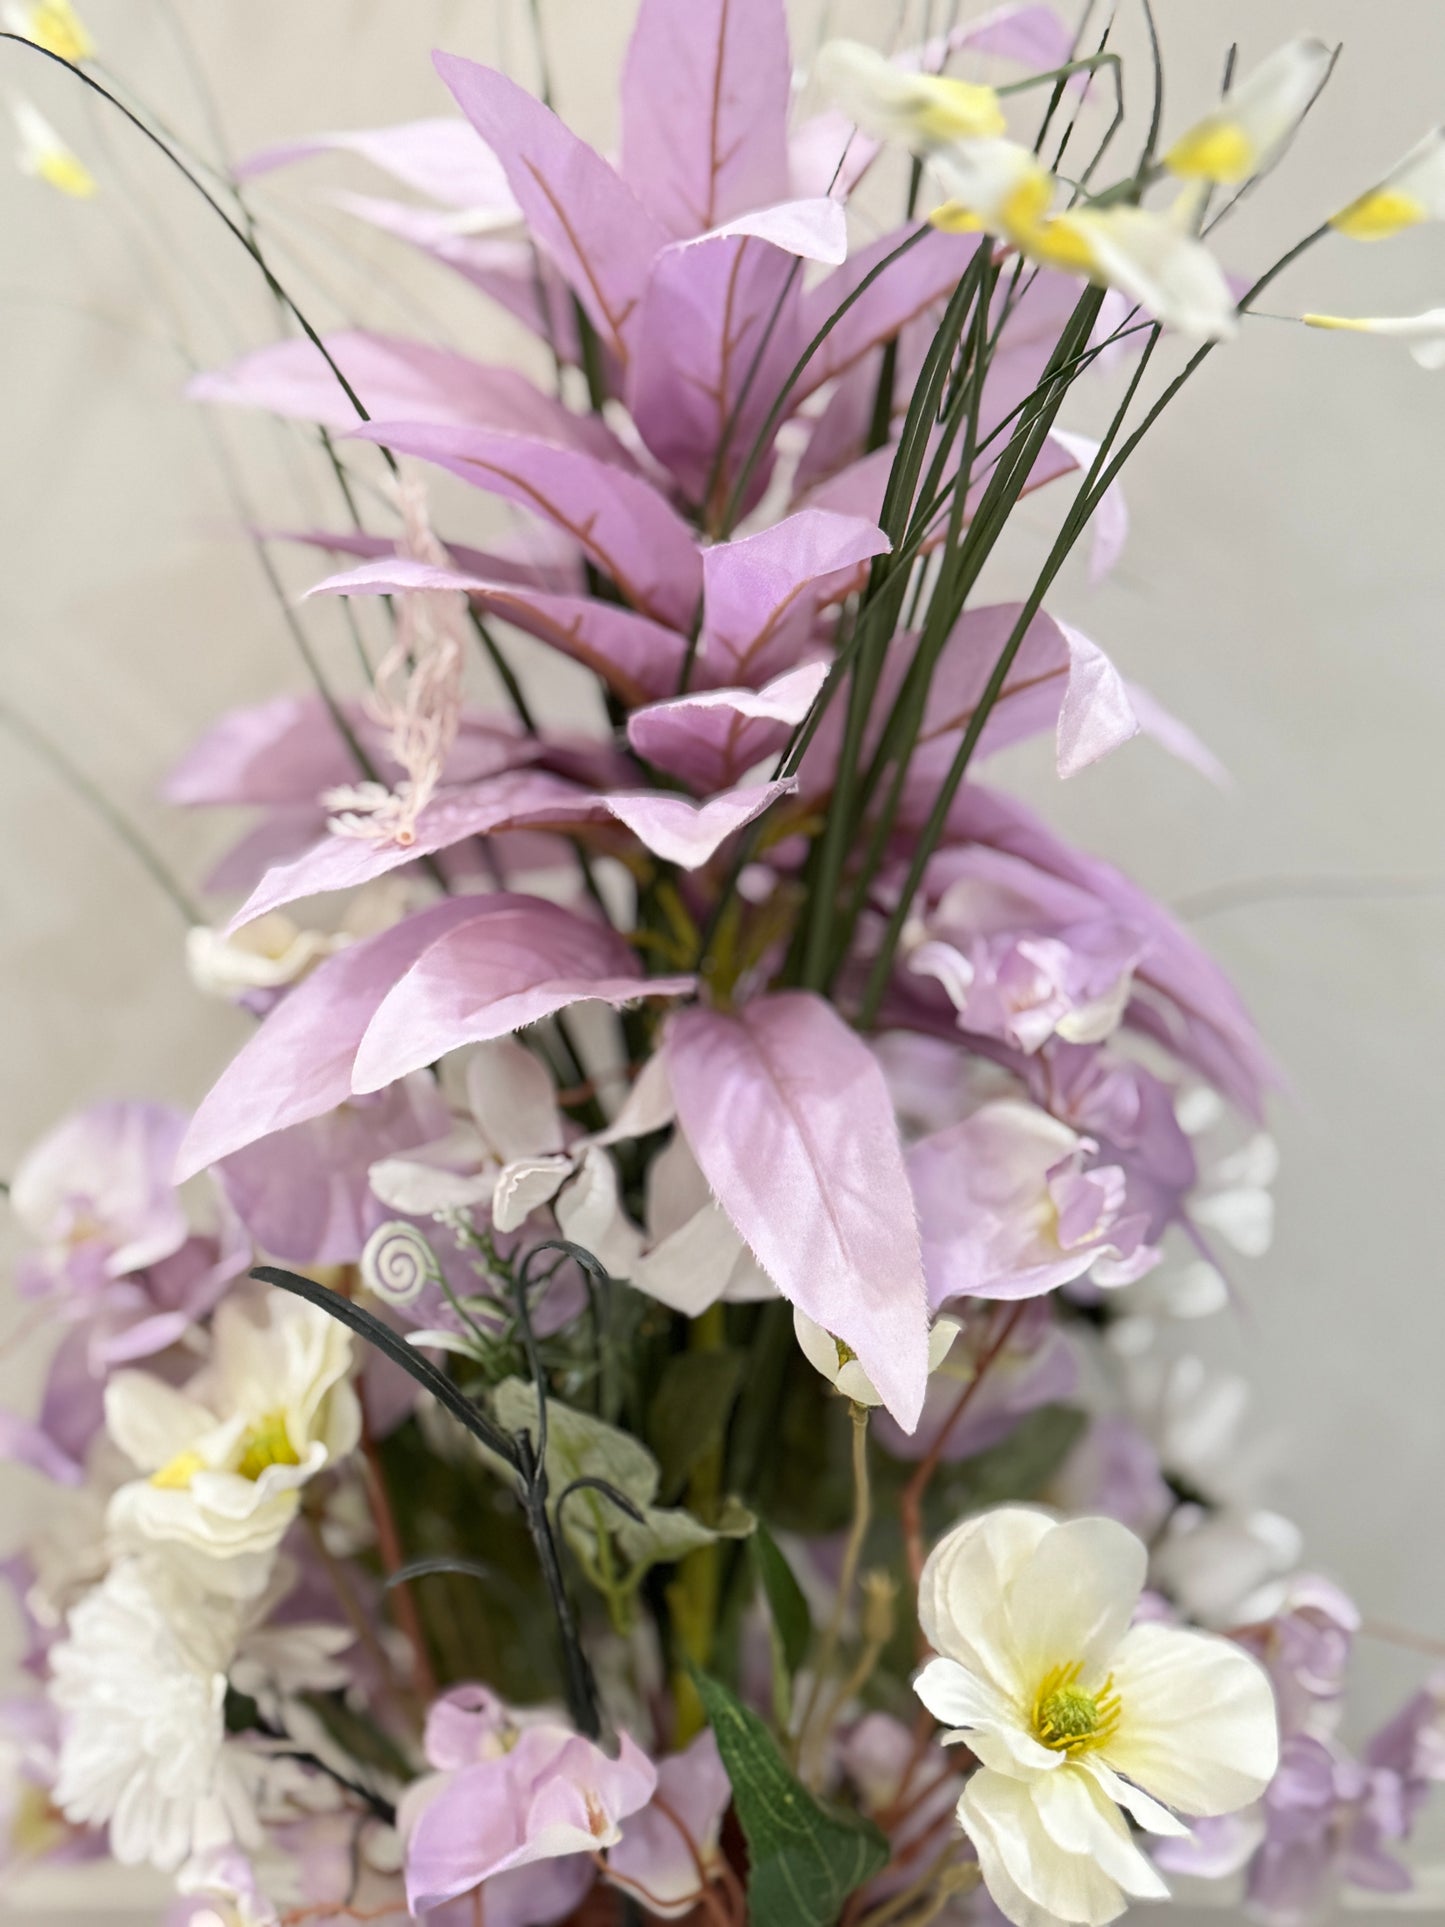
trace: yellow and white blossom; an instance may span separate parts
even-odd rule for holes
[[[122,1550],[165,1546],[216,1592],[244,1598],[265,1587],[276,1548],[298,1513],[303,1486],[354,1449],[360,1437],[360,1408],[349,1378],[352,1361],[351,1339],[343,1327],[309,1304],[278,1294],[256,1301],[231,1296],[214,1314],[212,1356],[199,1375],[180,1391],[147,1372],[116,1372],[106,1389],[106,1423],[112,1438],[145,1475],[120,1487],[109,1504],[109,1529]]]
[[[806,1358],[823,1377],[855,1405],[872,1408],[882,1404],[882,1399],[851,1349],[800,1309],[794,1307],[794,1327],[797,1341]],[[941,1315],[934,1322],[929,1336],[928,1369],[930,1376],[944,1364],[962,1327],[960,1320]]]
[[[1404,340],[1418,366],[1433,372],[1445,367],[1445,308],[1438,308],[1414,316],[1396,317],[1355,318],[1308,313],[1301,317],[1305,325],[1316,328],[1372,334]]]
[[[951,148],[932,157],[932,172],[948,198],[928,216],[933,225],[950,232],[994,232],[1004,236],[1025,252],[1039,254],[1057,183],[1031,150],[1008,139],[975,140]]]
[[[87,28],[68,0],[11,0],[4,8],[3,17],[7,28],[69,63],[77,64],[95,54],[95,43]]]
[[[1131,1835],[1125,1812],[1145,1831],[1179,1836],[1188,1832],[1176,1814],[1203,1817],[1233,1812],[1257,1798],[1275,1773],[1278,1757],[1277,1723],[1269,1680],[1253,1659],[1228,1640],[1157,1623],[1131,1624],[1147,1572],[1144,1544],[1115,1520],[1088,1517],[1061,1523],[1027,1508],[1003,1507],[965,1522],[941,1541],[925,1567],[918,1596],[921,1627],[936,1653],[914,1682],[921,1701],[981,1762],[962,1793],[957,1817],[974,1845],[990,1896],[1015,1927],[1100,1926],[1123,1913],[1128,1897],[1165,1898],[1168,1890]]]
[[[1379,184],[1354,200],[1332,217],[1329,225],[1349,238],[1367,241],[1388,238],[1408,228],[1445,217],[1445,127],[1433,129]]]
[[[87,199],[96,193],[96,183],[90,172],[33,104],[25,100],[14,102],[13,111],[19,137],[18,164],[22,172],[40,180],[71,198]]]
[[[1116,288],[1163,324],[1196,342],[1230,340],[1239,330],[1236,303],[1223,270],[1208,249],[1161,214],[1130,205],[1117,205],[1103,208],[1081,208],[1061,214],[1047,224],[1045,260],[1056,266],[1076,268],[1101,285]]]
[[[877,139],[897,141],[923,153],[956,143],[991,139],[1004,133],[1005,121],[997,94],[991,87],[969,83],[952,77],[903,69],[873,48],[853,40],[832,40],[820,50],[816,70],[821,86],[862,132]]]
[[[1182,178],[1225,186],[1239,185],[1261,172],[1276,158],[1297,127],[1326,79],[1332,58],[1329,48],[1318,38],[1301,36],[1283,45],[1232,89],[1218,108],[1191,127],[1163,156],[1163,166]]]

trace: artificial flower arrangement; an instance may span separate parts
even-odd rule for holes
[[[1357,1612],[1235,1475],[1236,1386],[1153,1344],[1171,1322],[1225,1306],[1225,1247],[1267,1243],[1271,1064],[1234,989],[1176,920],[990,780],[995,753],[1048,731],[1065,780],[1143,731],[1209,773],[1208,751],[1045,601],[1085,531],[1101,574],[1126,540],[1122,464],[1284,266],[1234,282],[1205,241],[1287,151],[1331,73],[1331,50],[1302,38],[1235,75],[1204,122],[1166,127],[1157,64],[1143,149],[1117,166],[1123,93],[1106,23],[1073,31],[1043,5],[1006,6],[905,52],[825,44],[800,113],[782,0],[641,0],[625,66],[615,166],[506,74],[437,55],[459,115],[276,149],[211,185],[143,107],[124,108],[231,226],[293,326],[193,393],[311,425],[355,515],[295,539],[336,559],[314,594],[383,600],[390,643],[355,688],[317,687],[223,717],[168,780],[176,805],[249,809],[252,823],[207,887],[242,904],[189,933],[197,985],[246,1005],[257,1027],[190,1118],[153,1102],[106,1102],[60,1124],[14,1171],[9,1206],[30,1243],[17,1281],[61,1329],[36,1417],[5,1419],[5,1448],[53,1483],[46,1527],[8,1567],[27,1622],[33,1695],[8,1707],[11,1858],[109,1856],[175,1873],[174,1924],[421,1920],[461,1927],[684,1920],[720,1927],[1105,1923],[1181,1874],[1232,1883],[1267,1920],[1296,1920],[1337,1887],[1407,1888],[1401,1845],[1445,1756],[1438,1682],[1354,1755],[1336,1733]],[[336,147],[390,173],[414,198],[349,197],[354,214],[454,269],[545,343],[551,384],[424,341],[313,329],[269,264],[251,181]],[[1376,238],[1445,213],[1442,134],[1306,238]],[[980,589],[1019,501],[1058,499],[1056,539],[1011,600]],[[501,537],[433,527],[426,478],[439,468],[520,511]],[[38,0],[8,24],[99,92],[89,35],[64,0]],[[23,158],[56,189],[92,193],[84,163],[27,107]],[[1072,387],[1103,366],[1122,394],[1102,440],[1060,425]],[[555,698],[557,654],[591,675],[591,722]],[[1428,363],[1442,338],[1431,322],[1313,320],[1408,335]],[[861,242],[856,229],[898,186],[902,220]]]

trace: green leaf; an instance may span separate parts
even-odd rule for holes
[[[648,1439],[662,1466],[663,1490],[669,1498],[680,1493],[693,1469],[722,1439],[741,1387],[747,1357],[735,1349],[685,1351],[668,1358],[647,1414]]]
[[[620,1551],[631,1583],[654,1564],[675,1562],[694,1549],[713,1543],[720,1533],[684,1510],[654,1506],[660,1471],[652,1454],[634,1436],[552,1398],[547,1405],[546,1473],[554,1496],[579,1480],[599,1480],[615,1488],[639,1510],[642,1520],[631,1519],[596,1492],[581,1492],[568,1501],[561,1518],[561,1530],[589,1573],[597,1573],[606,1543]],[[535,1440],[540,1436],[536,1387],[515,1377],[494,1388],[493,1405],[497,1420],[512,1435],[526,1429]]]
[[[1088,1423],[1086,1415],[1075,1407],[1051,1403],[1029,1413],[999,1443],[951,1467],[942,1467],[930,1495],[930,1515],[936,1502],[950,1523],[962,1514],[1003,1503],[1035,1499],[1062,1465]]]
[[[753,1558],[768,1604],[784,1664],[789,1675],[795,1675],[805,1658],[812,1637],[811,1614],[804,1594],[789,1564],[768,1529],[759,1523],[753,1537]]]
[[[887,1865],[890,1850],[882,1833],[863,1817],[826,1810],[789,1770],[762,1721],[719,1683],[696,1669],[691,1674],[719,1747],[749,1851],[749,1927],[833,1927],[848,1896]]]

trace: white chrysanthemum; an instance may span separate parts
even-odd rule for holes
[[[360,1436],[360,1408],[348,1378],[352,1361],[350,1336],[341,1325],[307,1303],[276,1293],[258,1301],[233,1296],[214,1316],[212,1360],[182,1392],[139,1370],[116,1373],[106,1389],[106,1422],[113,1439],[148,1476],[122,1486],[110,1503],[110,1530],[124,1549],[163,1543],[199,1564],[207,1586],[238,1596],[253,1595],[265,1586],[276,1547],[295,1518],[305,1483],[354,1449]]]
[[[1368,241],[1389,238],[1406,229],[1429,221],[1445,219],[1445,128],[1435,128],[1378,184],[1331,217],[1331,227],[1350,238]]]
[[[980,1760],[957,1809],[994,1902],[1016,1927],[1048,1927],[1059,1921],[1097,1927],[1123,1912],[1127,1896],[1162,1898],[1168,1894],[1154,1867],[1134,1843],[1121,1807],[1146,1831],[1178,1835],[1188,1831],[1174,1815],[1209,1816],[1235,1811],[1257,1797],[1273,1776],[1278,1758],[1277,1726],[1270,1683],[1255,1661],[1227,1640],[1159,1624],[1130,1625],[1146,1575],[1146,1548],[1112,1519],[1088,1518],[1062,1523],[1024,1508],[1002,1508],[966,1522],[941,1541],[926,1565],[919,1593],[920,1624],[937,1653],[914,1684],[925,1705]]]
[[[851,1349],[800,1309],[794,1308],[795,1337],[806,1358],[823,1377],[854,1404],[870,1408],[881,1405],[882,1399]],[[930,1331],[928,1365],[930,1375],[939,1369],[946,1359],[962,1327],[958,1319],[942,1315],[936,1318]]]
[[[1261,171],[1276,158],[1298,126],[1327,77],[1332,58],[1329,48],[1317,38],[1303,35],[1283,45],[1234,87],[1216,110],[1190,128],[1163,156],[1163,165],[1180,177],[1223,185],[1239,185]]]
[[[816,75],[822,87],[863,133],[880,140],[895,140],[923,152],[956,143],[995,138],[1004,132],[1005,121],[996,92],[991,87],[969,83],[952,77],[904,69],[870,46],[844,38],[826,43],[817,56]]]
[[[175,1869],[190,1855],[223,1844],[245,1825],[245,1793],[226,1751],[224,1709],[227,1671],[238,1629],[236,1608],[190,1593],[156,1562],[124,1561],[71,1612],[67,1636],[51,1652],[51,1696],[65,1718],[54,1802],[72,1822],[109,1827],[110,1849],[119,1862]]]

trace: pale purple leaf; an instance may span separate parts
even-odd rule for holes
[[[703,558],[706,585],[699,665],[706,683],[760,685],[794,663],[807,646],[820,608],[843,597],[861,582],[865,563],[888,550],[888,541],[874,521],[807,508],[756,534],[710,548]]]
[[[1130,682],[1126,684],[1128,697],[1137,717],[1141,731],[1178,759],[1190,766],[1221,789],[1230,789],[1232,783],[1228,770],[1206,743],[1188,726],[1162,705],[1148,690]]]
[[[594,670],[625,702],[644,702],[676,686],[687,651],[686,639],[677,631],[612,604],[582,596],[550,595],[401,557],[391,557],[328,578],[311,589],[308,594],[380,595],[422,590],[456,591],[469,595],[480,607],[509,621]]]
[[[451,351],[408,340],[351,330],[324,336],[324,345],[372,418],[488,429],[586,449],[602,458],[633,469],[636,465],[606,426],[594,417],[575,414],[516,370],[483,364]],[[190,399],[249,407],[346,431],[356,425],[358,414],[324,357],[308,339],[296,338],[263,346],[225,369],[196,376],[186,389]]]
[[[853,1350],[894,1417],[910,1431],[917,1422],[926,1386],[928,1325],[920,1243],[894,1112],[882,1071],[863,1042],[824,1001],[809,992],[787,992],[758,999],[733,1015],[697,1007],[676,1013],[667,1027],[665,1050],[681,1128],[707,1181],[733,1225],[782,1293]]]
[[[671,237],[600,155],[571,132],[557,116],[503,74],[455,56],[435,55],[438,72],[483,140],[500,156],[510,187],[527,220],[530,233],[568,281],[605,342],[625,364],[635,339],[636,318],[652,261]]]
[[[844,203],[878,155],[882,143],[863,135],[845,115],[834,108],[828,108],[802,122],[789,137],[789,170],[792,192],[799,196],[828,195]]]
[[[757,691],[744,688],[720,688],[665,701],[634,711],[628,722],[628,741],[643,759],[705,793],[724,788],[784,745],[791,730],[803,721],[825,680],[829,665],[821,660],[787,671]]]
[[[1129,534],[1129,514],[1121,483],[1116,480],[1105,491],[1090,519],[1090,547],[1088,579],[1095,586],[1108,576],[1121,558]],[[1051,436],[1070,454],[1081,471],[1087,471],[1096,459],[1100,445],[1096,439],[1055,428]]]
[[[1074,31],[1055,9],[1049,6],[1036,4],[1003,4],[974,20],[953,27],[946,36],[940,36],[898,58],[899,66],[928,71],[940,71],[951,54],[966,50],[977,55],[997,57],[1046,73],[1066,64],[1074,57]]]
[[[760,815],[780,797],[796,789],[796,778],[729,790],[698,805],[683,797],[652,791],[612,794],[605,799],[608,811],[640,840],[654,855],[692,871],[708,862],[725,840]]]
[[[227,712],[194,743],[166,777],[162,792],[168,802],[184,806],[252,805],[287,806],[313,805],[322,789],[359,780],[356,762],[319,696],[280,697]],[[347,719],[358,727],[363,719],[355,712]]]
[[[881,273],[833,327],[800,380],[795,394],[798,401],[855,364],[858,360],[952,294],[978,246],[978,237],[931,230]],[[910,230],[899,228],[855,253],[845,265],[826,277],[804,295],[800,313],[800,335],[809,342],[867,276],[900,247]]]
[[[797,258],[835,267],[846,260],[848,251],[846,214],[838,202],[825,196],[793,199],[763,207],[730,220],[684,246],[712,240],[739,237],[761,239]]]
[[[509,771],[464,789],[441,793],[425,806],[417,818],[413,840],[405,844],[378,841],[366,836],[326,832],[300,856],[269,871],[226,928],[231,932],[273,910],[303,898],[358,887],[409,863],[475,836],[491,834],[510,827],[564,826],[595,819],[600,808],[586,791],[545,771]]]
[[[359,1093],[377,1090],[465,1044],[500,1037],[578,1001],[598,1000],[619,1006],[646,996],[685,996],[694,986],[690,975],[650,979],[640,975],[635,955],[614,931],[541,899],[511,896],[482,899],[483,913],[442,932],[395,984],[375,1011],[355,1058],[351,1087]]]
[[[563,593],[580,593],[586,583],[579,553],[574,543],[547,523],[519,523],[516,528],[498,535],[493,549],[486,551],[442,539],[458,570],[493,584]],[[265,538],[363,559],[394,559],[399,552],[396,539],[355,531],[277,530],[265,532]]]
[[[446,206],[467,211],[492,210],[515,221],[521,214],[508,188],[504,170],[497,157],[465,120],[439,118],[374,129],[306,136],[264,150],[243,160],[235,170],[237,179],[245,181],[324,153],[347,152],[360,156],[405,185]]]
[[[494,899],[458,898],[435,904],[378,935],[334,954],[287,994],[245,1044],[198,1107],[177,1159],[177,1182],[181,1182],[225,1156],[272,1133],[325,1114],[350,1096],[352,1062],[370,1021],[389,990],[416,959],[442,932],[478,915]]]
[[[375,423],[356,433],[400,453],[431,461],[476,486],[517,503],[549,521],[575,539],[636,610],[666,625],[690,629],[702,585],[702,562],[687,524],[649,483],[582,452],[523,437],[421,423]]]
[[[784,198],[788,192],[787,128],[792,73],[785,5],[778,0],[642,0],[622,73],[621,173],[673,236],[690,236],[709,230],[736,214]]]

